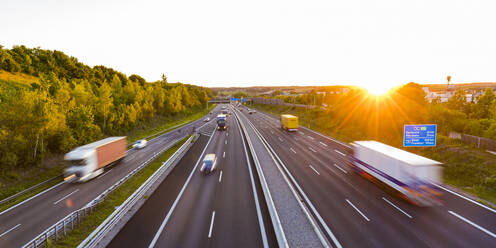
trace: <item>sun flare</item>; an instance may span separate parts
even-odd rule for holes
[[[371,94],[377,96],[385,95],[391,88],[385,85],[372,85],[368,86],[363,87]]]

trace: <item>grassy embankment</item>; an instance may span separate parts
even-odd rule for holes
[[[186,142],[189,137],[188,136],[166,151],[138,173],[123,184],[113,192],[108,195],[103,202],[98,205],[93,212],[78,225],[73,232],[71,232],[64,238],[52,243],[47,247],[76,247],[92,232],[119,206],[138,188],[161,166],[163,162],[164,162]]]
[[[443,177],[444,183],[451,185],[484,200],[479,200],[484,203],[490,202],[496,204],[496,156],[456,140],[450,139],[442,134],[438,134],[437,146],[433,148],[410,148],[405,150],[442,162],[444,165],[444,172]],[[300,120],[300,125],[313,129],[329,136],[345,142],[350,142],[354,140],[363,140],[372,138],[363,136],[358,132],[354,132],[352,127],[346,127],[346,129],[338,130],[333,129],[332,123],[335,123],[331,116],[327,116],[323,111],[315,110],[309,110],[302,108],[294,108],[282,106],[255,104],[250,106],[271,114],[278,115],[282,113],[288,113],[298,116]],[[405,149],[403,147],[398,148]]]
[[[38,166],[27,168],[20,168],[13,170],[0,173],[0,200],[4,199],[8,197],[38,184],[56,176],[62,174],[64,167],[62,154],[53,154],[48,156],[42,164]],[[200,118],[209,112],[216,105],[210,105],[208,110],[204,108],[200,108],[192,109],[187,112],[168,117],[156,117],[153,121],[142,124],[129,132],[128,142],[130,143],[149,136],[155,133],[164,131],[178,125],[184,124]],[[0,70],[0,84],[8,84],[14,87],[30,87],[30,83],[39,83],[39,78],[20,73],[11,73]],[[61,182],[63,178],[59,178],[19,197],[12,201],[0,205],[0,212]]]

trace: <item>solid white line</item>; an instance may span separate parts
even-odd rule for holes
[[[292,148],[290,148],[291,151],[296,154],[296,151]]]
[[[236,118],[236,123],[238,127],[241,138],[243,142],[243,147],[245,152],[245,156],[247,161],[247,165],[250,177],[253,195],[257,213],[262,239],[263,244],[264,248],[268,248],[269,247],[266,235],[265,227],[263,221],[261,214],[260,203],[259,203],[257,191],[255,185],[251,164],[246,146],[246,142],[242,132],[240,124],[238,118]]]
[[[308,166],[317,174],[320,175],[320,173],[311,165]]]
[[[280,137],[277,138],[282,142],[283,142],[283,139]]]
[[[13,227],[5,232],[1,234],[0,233],[0,237],[1,237],[5,235],[18,227],[22,225],[21,224],[17,224],[17,225]]]
[[[207,143],[197,161],[188,178],[180,191],[178,196],[174,202],[167,215],[155,235],[149,246],[149,248],[150,248],[154,247],[159,237],[166,225],[171,216],[181,197],[190,181],[200,162],[203,157],[204,154],[214,135],[212,135],[209,139]]]
[[[382,197],[382,199],[398,210],[407,216],[407,217],[412,218],[413,218],[413,217],[398,207],[388,200],[386,198]]]
[[[364,218],[368,221],[371,221],[357,208],[347,199],[346,200],[348,203],[349,204]]]
[[[225,152],[223,152],[223,158],[225,158]]]
[[[347,171],[343,169],[339,166],[336,164],[333,165],[344,173],[347,174]]]
[[[345,154],[335,149],[334,151],[343,156],[347,156]]]
[[[77,189],[75,190],[62,198],[57,201],[53,203],[54,205],[67,198],[73,194],[79,191],[79,189]]]
[[[320,144],[326,147],[328,146],[328,145],[322,142],[319,142]]]
[[[213,211],[211,219],[210,227],[208,235],[208,238],[211,238],[213,228],[215,216],[215,211]]]
[[[317,152],[317,151],[310,147],[308,147],[308,149],[315,153]]]
[[[222,171],[221,169],[219,179],[219,184],[221,182],[222,178]]]
[[[113,168],[109,170],[97,178],[103,177],[111,171],[113,170]]]
[[[434,184],[438,187],[461,198],[473,203],[490,211],[494,213],[496,213],[496,210],[495,210],[484,205],[469,198],[455,192],[441,186],[437,184]]]
[[[314,140],[314,138],[310,136],[307,135],[307,137],[313,140]]]
[[[496,238],[496,234],[493,233],[480,226],[469,220],[461,216],[450,210],[449,213],[457,217],[471,225],[480,230],[493,237],[494,238]]]
[[[1,212],[0,211],[0,215],[1,215],[23,204],[51,190],[65,183],[65,181],[63,181],[59,183],[31,197],[11,207]]]

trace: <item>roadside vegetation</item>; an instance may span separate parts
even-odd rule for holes
[[[134,74],[128,77],[124,74],[103,66],[90,67],[61,52],[21,46],[14,46],[11,50],[0,47],[0,200],[49,178],[53,171],[60,171],[62,166],[61,161],[62,155],[73,148],[109,136],[129,135],[131,140],[136,140],[154,132],[200,116],[205,110],[206,103],[212,95],[211,89],[179,83],[168,83],[165,74],[160,81],[148,83],[141,77]]]
[[[448,137],[449,132],[453,131],[492,138],[496,138],[496,98],[492,90],[488,89],[476,102],[465,102],[465,91],[457,91],[453,97],[446,103],[442,103],[437,99],[430,103],[425,100],[425,94],[420,85],[414,83],[410,83],[391,91],[383,96],[373,96],[363,90],[357,89],[352,90],[345,94],[321,96],[319,101],[326,103],[328,107],[324,109],[318,107],[314,109],[299,108],[273,105],[254,104],[253,106],[263,111],[277,115],[284,113],[294,114],[300,118],[300,124],[340,140],[347,142],[358,140],[375,140],[431,158],[444,163],[444,182],[496,204],[496,156],[487,152]],[[419,124],[421,123],[434,123],[438,125],[438,133],[437,146],[433,148],[402,148],[403,130],[403,124]],[[314,99],[312,97],[302,95],[302,99]]]
[[[161,166],[163,162],[164,162],[186,142],[189,137],[188,136],[166,151],[160,156],[154,160],[134,176],[120,186],[106,197],[104,201],[98,205],[92,213],[82,220],[82,222],[71,232],[69,232],[67,236],[55,242],[50,242],[51,244],[47,247],[76,247],[86,238],[119,206],[137,189]]]

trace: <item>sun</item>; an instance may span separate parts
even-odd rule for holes
[[[391,88],[385,85],[369,85],[371,86],[367,86],[363,87],[369,92],[367,93],[377,96],[381,96],[387,94],[388,92]]]

